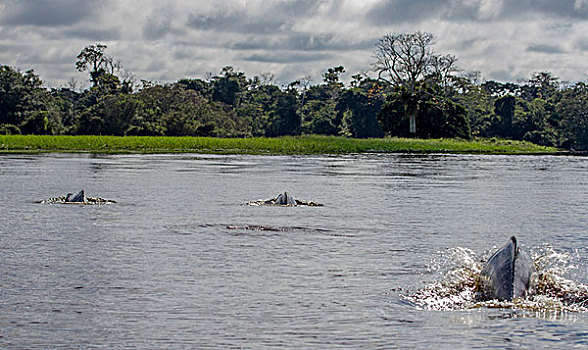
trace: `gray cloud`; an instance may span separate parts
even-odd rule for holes
[[[533,44],[529,46],[528,45],[527,51],[532,52],[551,54],[554,54],[563,53],[564,51],[561,47],[557,45],[541,44]]]
[[[584,19],[588,19],[588,3],[576,0],[505,0],[502,10],[501,16],[517,16],[531,13],[535,13],[552,16],[568,18]]]
[[[586,37],[582,37],[584,38],[581,38],[573,45],[582,51],[588,51],[588,38]]]
[[[86,27],[83,26],[79,27],[73,28],[61,31],[52,35],[53,38],[61,38],[65,37],[93,41],[112,41],[121,39],[122,36],[120,28],[100,28]]]
[[[466,21],[480,21],[499,20],[516,18],[524,21],[528,16],[536,14],[553,17],[581,19],[588,19],[588,4],[579,0],[510,0],[496,1],[474,0],[439,0],[434,2],[427,0],[392,0],[390,1],[383,1],[371,10],[368,14],[369,18],[379,25],[391,25],[396,23],[417,22],[434,19]]]
[[[376,24],[381,25],[391,25],[399,23],[421,21],[427,18],[436,17],[442,11],[446,10],[451,1],[447,0],[439,0],[435,1],[425,0],[395,0],[391,1],[382,1],[367,14],[368,18]]]
[[[187,24],[189,28],[200,30],[213,30],[221,32],[239,32],[255,34],[271,34],[281,30],[287,24],[277,19],[268,18],[260,21],[249,19],[245,16],[238,14],[224,14],[216,16],[200,15],[190,14]]]
[[[264,34],[268,35],[285,31],[291,28],[297,18],[303,18],[308,15],[312,14],[315,9],[320,5],[321,1],[316,0],[314,1],[269,1],[265,3],[256,11],[250,11],[246,8],[236,8],[231,11],[223,10],[219,10],[213,14],[191,13],[188,18],[187,26],[193,29],[200,30],[213,30],[221,32],[235,32],[253,34]]]
[[[203,76],[209,71],[216,72],[226,65],[231,65],[251,76],[269,71],[275,74],[277,83],[285,83],[309,74],[317,81],[321,81],[321,73],[331,66],[344,65],[349,75],[371,69],[376,41],[387,33],[409,33],[419,30],[436,34],[436,52],[455,54],[465,71],[478,69],[486,79],[505,80],[523,78],[538,70],[547,70],[564,79],[572,81],[584,78],[588,68],[584,55],[588,48],[588,42],[585,34],[588,29],[588,0],[382,0],[360,1],[325,0],[211,0],[162,2],[158,0],[93,1],[79,0],[0,0],[0,35],[3,39],[0,49],[0,62],[26,70],[31,68],[54,85],[67,82],[71,77],[87,79],[87,75],[78,73],[72,63],[83,46],[100,42],[108,45],[108,54],[118,59],[140,79],[175,80],[186,77]]]
[[[270,52],[272,53],[259,54],[255,54],[248,56],[241,57],[246,61],[250,61],[266,63],[301,63],[319,61],[327,60],[331,56],[323,53],[310,53],[276,52]]]
[[[97,11],[102,1],[62,0],[5,0],[0,2],[5,7],[0,16],[0,25],[22,25],[45,26],[62,26],[71,25],[92,17]]]
[[[162,16],[153,16],[148,18],[146,22],[143,27],[143,31],[144,37],[148,40],[154,40],[163,39],[171,30],[171,18]]]
[[[308,51],[335,51],[366,50],[372,50],[377,42],[377,38],[373,38],[367,40],[351,41],[346,38],[342,38],[331,33],[325,34],[292,33],[274,38],[274,40],[269,40],[265,37],[258,37],[252,36],[240,41],[233,45],[234,50],[285,50]]]

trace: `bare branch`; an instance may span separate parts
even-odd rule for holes
[[[410,91],[414,91],[417,82],[426,74],[430,64],[430,58],[433,54],[431,48],[434,37],[429,33],[418,32],[411,34],[387,34],[378,42],[375,54],[376,61],[374,68],[378,74],[378,78],[389,83],[392,82],[397,85],[405,86]]]

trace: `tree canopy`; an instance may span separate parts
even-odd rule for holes
[[[449,53],[437,53],[434,49],[434,36],[429,33],[417,32],[409,34],[386,34],[377,44],[374,51],[374,78],[365,73],[352,75],[349,85],[344,84],[345,67],[338,65],[324,70],[322,82],[313,85],[308,74],[285,86],[274,85],[271,72],[252,77],[230,66],[222,67],[219,73],[205,79],[189,77],[170,83],[162,84],[144,81],[139,85],[120,77],[122,65],[106,53],[107,45],[99,44],[85,46],[77,57],[75,69],[89,72],[90,87],[80,92],[69,88],[45,89],[41,80],[32,70],[22,72],[8,66],[0,66],[0,133],[202,136],[233,137],[298,135],[305,134],[339,135],[359,138],[393,136],[432,138],[455,137],[467,139],[471,137],[495,137],[529,141],[543,145],[573,148],[579,150],[588,150],[588,89],[586,83],[565,84],[549,72],[536,72],[526,81],[515,83],[483,80],[478,72],[461,73],[456,64],[457,58]]]

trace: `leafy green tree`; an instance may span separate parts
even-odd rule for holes
[[[104,98],[96,105],[87,110],[81,119],[78,132],[85,134],[114,135],[121,136],[125,135],[126,131],[131,127],[133,119],[138,110],[142,107],[140,102],[134,96],[125,94],[119,95],[109,95]]]
[[[253,136],[258,137],[266,135],[266,130],[268,127],[270,117],[269,112],[272,101],[272,90],[277,89],[277,87],[269,85],[265,86],[257,86],[256,84],[255,88],[248,90],[242,94],[240,105],[235,110],[238,116],[244,120],[246,120],[249,127],[249,133]]]
[[[520,94],[521,90],[520,85],[510,82],[504,83],[491,80],[483,82],[481,85],[485,92],[492,96],[497,98],[502,97],[506,95],[511,95],[516,96]]]
[[[80,72],[89,71],[90,75],[90,80],[95,87],[97,87],[105,85],[106,88],[112,88],[113,84],[117,86],[121,82],[115,80],[114,73],[122,68],[121,64],[105,53],[107,46],[103,44],[97,44],[95,45],[89,45],[83,48],[78,55],[76,63],[76,67]]]
[[[493,136],[503,137],[511,139],[524,140],[543,145],[552,146],[557,145],[557,135],[556,131],[548,122],[550,114],[546,107],[549,103],[539,98],[527,101],[519,97],[508,95],[495,100],[495,117],[492,123]]]
[[[527,84],[523,87],[526,87],[530,96],[530,98],[535,99],[539,98],[547,101],[548,100],[556,96],[558,87],[560,86],[559,79],[549,72],[538,72],[533,75],[527,82]]]
[[[377,114],[380,109],[382,104],[380,100],[376,98],[371,98],[367,95],[362,93],[358,90],[348,90],[342,93],[338,98],[336,108],[341,120],[341,134],[352,137],[361,138],[380,137],[385,135],[377,119]]]
[[[493,135],[510,138],[515,138],[518,134],[513,127],[513,123],[515,119],[516,108],[516,104],[517,100],[515,96],[508,95],[495,100],[495,117],[492,123]]]
[[[323,79],[326,84],[331,87],[338,88],[342,88],[344,84],[340,82],[340,75],[344,73],[345,71],[344,67],[342,66],[338,66],[336,67],[330,68],[326,71],[328,72],[323,73]]]
[[[209,99],[211,94],[211,84],[208,82],[201,79],[182,79],[175,83],[182,86],[188,90],[193,90],[197,92],[201,95]]]
[[[323,100],[311,99],[302,108],[302,113],[303,117],[302,122],[302,132],[305,134],[330,135],[338,135],[340,130],[339,125],[336,119],[337,114],[335,101],[329,100]]]
[[[61,124],[59,118],[59,114],[55,112],[52,97],[46,89],[42,88],[42,82],[33,70],[22,73],[8,66],[0,66],[0,125],[5,125],[4,129],[14,133],[18,130],[25,134],[34,133],[51,134],[58,131]]]
[[[68,88],[61,88],[59,89],[52,89],[51,94],[56,111],[60,116],[62,129],[61,131],[66,134],[74,133],[79,122],[79,114],[87,107],[81,103],[82,94]]]
[[[562,97],[556,108],[556,112],[560,117],[561,121],[560,128],[562,133],[567,140],[567,147],[579,150],[588,150],[588,85],[584,82],[579,82],[567,89],[563,92]]]
[[[424,93],[418,94],[410,93],[403,88],[400,88],[388,97],[386,102],[378,114],[378,119],[384,131],[392,136],[405,137],[414,136],[422,138],[448,138],[453,137],[470,138],[470,129],[466,111],[464,107],[450,100],[447,100],[430,93]],[[418,113],[420,126],[415,133],[411,132],[409,128],[411,112],[405,110],[412,107],[420,109]]]
[[[24,119],[25,115],[30,114],[38,110],[45,109],[43,101],[40,97],[43,93],[41,87],[42,83],[38,76],[31,70],[28,71],[24,74],[8,66],[0,66],[0,124],[5,124],[20,125]]]
[[[49,112],[45,111],[37,111],[32,113],[29,117],[22,122],[20,129],[23,134],[48,135],[54,134],[55,130],[55,125],[50,121],[49,116]]]
[[[301,123],[300,116],[298,112],[298,96],[296,90],[291,88],[285,91],[280,90],[277,86],[266,84],[259,84],[254,81],[250,85],[252,88],[242,94],[239,107],[236,109],[238,114],[248,121],[251,131],[254,136],[264,136],[271,137],[287,135],[299,135],[301,131]]]
[[[492,136],[490,131],[494,114],[494,99],[477,81],[477,74],[473,74],[472,76],[456,77],[453,78],[453,84],[455,91],[452,98],[455,102],[463,106],[466,110],[471,130],[472,136],[485,137]]]
[[[223,75],[213,78],[212,85],[212,101],[221,102],[234,107],[238,107],[239,101],[240,93],[246,89],[247,85],[247,80],[243,72],[235,72],[234,68],[230,66],[227,66],[222,69],[221,74]]]
[[[299,135],[301,132],[301,119],[297,111],[298,104],[296,95],[294,90],[285,91],[285,92],[278,89],[273,92],[271,109],[269,115],[270,119],[268,127],[266,130],[266,135],[271,137],[289,135]]]
[[[190,89],[185,89],[183,84],[162,85],[156,85],[138,92],[138,99],[143,102],[145,110],[144,117],[147,123],[158,124],[167,136],[245,136],[247,132],[246,122],[239,118],[232,109],[223,104],[210,102],[197,92]]]

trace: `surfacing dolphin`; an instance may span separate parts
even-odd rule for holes
[[[489,300],[494,299],[505,301],[510,301],[517,298],[523,298],[532,294],[536,283],[537,272],[533,262],[529,255],[518,247],[516,238],[513,235],[508,242],[491,256],[484,266],[480,274],[478,282],[478,289],[482,294],[484,298]]]
[[[65,202],[70,203],[76,202],[78,203],[82,202],[86,202],[86,198],[84,190],[82,188],[75,196],[71,193],[69,193],[66,195]]]
[[[247,205],[258,206],[322,206],[322,204],[304,200],[296,199],[286,191],[278,195],[277,197],[265,200],[261,200],[253,201],[248,202]]]
[[[89,197],[85,196],[85,192],[83,189],[74,195],[73,193],[69,193],[65,196],[51,198],[44,200],[39,201],[38,203],[45,204],[103,204],[116,203],[116,201],[108,199],[95,197]]]

